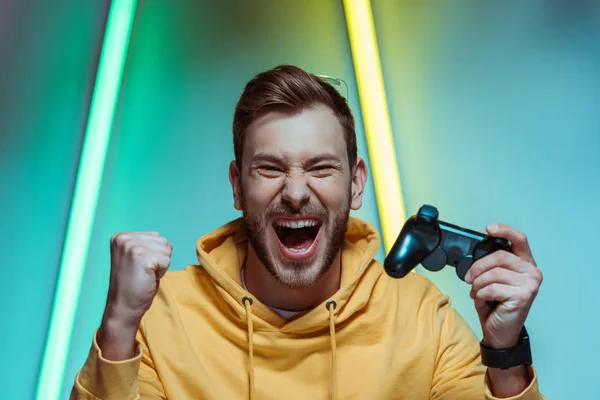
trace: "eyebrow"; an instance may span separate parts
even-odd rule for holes
[[[259,153],[258,153],[252,157],[252,161],[253,163],[258,162],[263,162],[282,163],[283,161],[284,160],[280,157],[273,154],[261,152]]]
[[[332,153],[322,153],[310,157],[304,162],[307,164],[316,164],[316,163],[328,161],[338,163],[342,163],[338,156]],[[260,152],[253,157],[252,162],[263,162],[282,163],[285,161],[282,157],[272,154],[268,153]]]
[[[341,161],[337,155],[329,153],[322,153],[324,154],[319,154],[308,158],[305,163],[314,164],[321,162],[332,162],[336,163],[341,164]]]

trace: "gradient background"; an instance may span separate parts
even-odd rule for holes
[[[598,379],[596,333],[599,329],[596,285],[600,276],[592,254],[600,213],[600,2],[585,1],[431,2],[373,0],[373,10],[406,208],[411,215],[425,202],[439,207],[441,219],[478,230],[495,221],[507,222],[526,232],[545,280],[527,323],[542,391],[550,399],[597,399],[595,387]],[[233,157],[231,130],[232,111],[245,82],[256,73],[282,63],[296,64],[312,72],[340,77],[348,83],[350,104],[355,113],[360,157],[368,159],[342,0],[278,1],[185,1],[139,0],[80,299],[65,377],[63,398],[67,398],[75,373],[84,361],[103,309],[109,274],[108,239],[115,231],[157,229],[174,244],[173,270],[195,262],[195,238],[240,215],[233,209],[226,168]],[[73,188],[105,24],[109,1],[58,0],[53,2],[0,0],[0,206],[5,215],[0,227],[0,244],[4,276],[1,281],[2,311],[0,382],[5,399],[28,399],[33,397],[45,341]],[[450,267],[436,274],[427,274],[452,300],[478,334],[480,330],[467,285],[459,281]],[[366,189],[364,207],[354,214],[379,228],[372,179]]]

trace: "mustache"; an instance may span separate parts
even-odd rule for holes
[[[288,214],[297,216],[308,215],[315,215],[320,217],[325,220],[329,217],[329,211],[325,208],[312,203],[305,204],[298,208],[295,208],[290,205],[283,203],[277,203],[269,206],[266,211],[266,215],[269,216],[276,214]]]
[[[285,203],[276,203],[268,206],[264,213],[248,212],[244,206],[243,213],[244,219],[246,220],[247,228],[252,232],[254,236],[264,235],[269,225],[266,221],[273,215],[289,215],[300,216],[307,215],[316,216],[322,219],[322,221],[328,221],[330,213],[326,208],[313,203],[307,203],[298,208],[297,208]]]

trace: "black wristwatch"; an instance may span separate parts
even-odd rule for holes
[[[521,365],[532,365],[532,358],[529,337],[525,327],[522,328],[519,340],[519,344],[515,347],[507,349],[494,349],[490,347],[482,340],[480,343],[481,357],[483,365],[492,368],[509,369],[509,368]]]

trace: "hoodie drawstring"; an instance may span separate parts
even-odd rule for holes
[[[253,342],[253,332],[252,311],[251,307],[253,303],[253,298],[246,296],[241,300],[245,307],[248,333],[248,349],[249,363],[248,367],[250,391],[250,399],[254,399],[255,388],[254,365]],[[335,321],[335,316],[334,312],[337,306],[336,302],[330,299],[325,306],[329,312],[331,357],[331,386],[332,400],[337,400],[337,375],[336,352]]]
[[[330,331],[331,354],[332,360],[332,368],[331,372],[332,386],[332,400],[337,400],[337,383],[336,350],[335,325],[334,315],[334,311],[337,306],[336,301],[330,300],[326,303],[326,307],[329,311]]]
[[[255,387],[254,372],[254,366],[253,343],[253,330],[252,313],[251,306],[253,303],[252,297],[246,296],[242,299],[246,312],[247,325],[248,333],[248,347],[249,363],[248,370],[249,374],[250,394],[250,399],[254,398]]]

